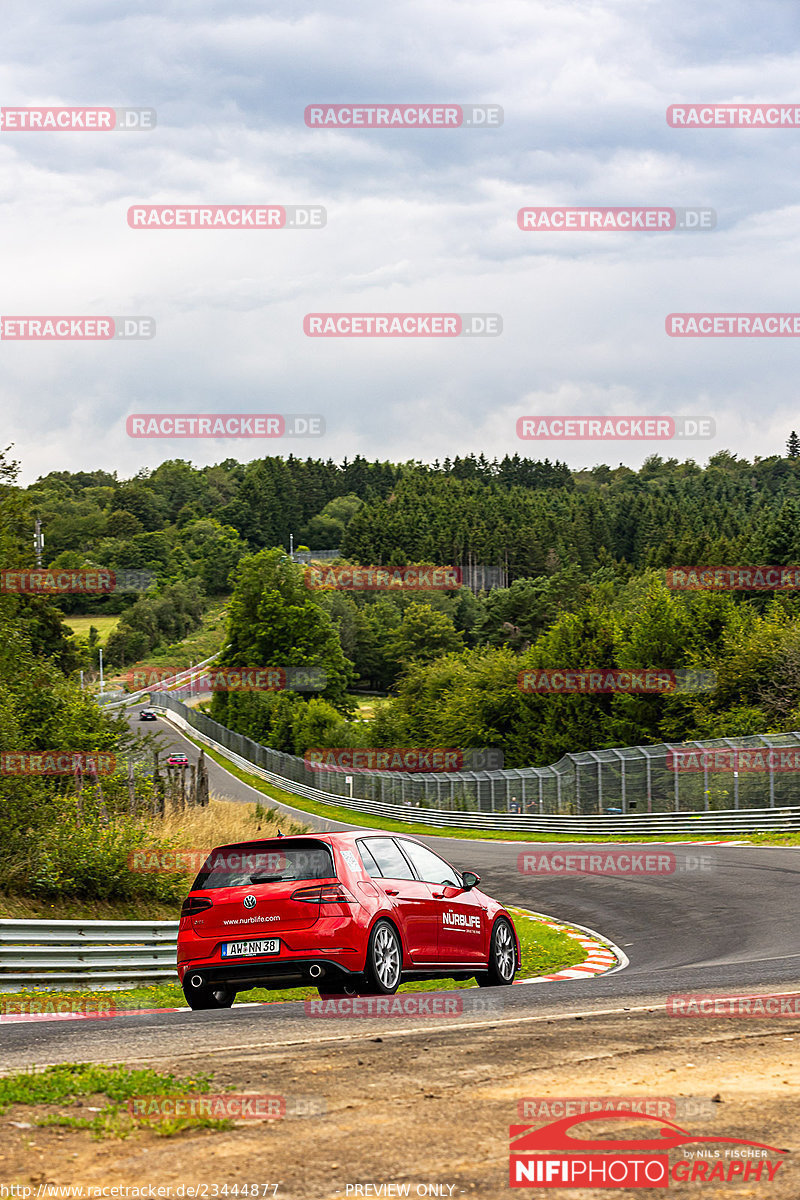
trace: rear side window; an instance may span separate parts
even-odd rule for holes
[[[394,841],[388,838],[371,838],[360,845],[366,845],[374,860],[377,864],[383,877],[391,879],[414,879],[413,873],[409,864]]]
[[[321,843],[292,843],[287,846],[284,840],[223,847],[212,851],[194,882],[192,890],[232,887],[261,883],[336,878],[330,847]]]
[[[367,847],[365,842],[359,841],[357,844],[360,856],[365,869],[370,876],[374,878],[379,878],[382,874],[378,865]]]

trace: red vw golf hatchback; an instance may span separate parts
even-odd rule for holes
[[[475,979],[483,986],[512,984],[521,955],[515,927],[507,910],[477,888],[479,875],[457,870],[413,837],[366,830],[359,832],[312,834],[223,846],[211,852],[181,910],[176,967],[191,1009],[229,1008],[237,992],[256,986],[275,988],[316,984],[322,994],[393,994],[402,981],[436,978]]]

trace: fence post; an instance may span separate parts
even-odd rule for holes
[[[770,750],[769,763],[769,773],[770,795],[770,807],[775,808],[774,777],[774,762]]]
[[[680,812],[679,789],[679,780],[680,776],[678,771],[674,770],[674,812]],[[673,765],[674,763],[674,755],[673,757]]]
[[[647,809],[648,813],[652,813],[652,786],[651,761],[650,756],[646,754],[646,776],[647,798]]]

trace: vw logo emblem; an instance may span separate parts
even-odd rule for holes
[[[246,909],[251,909],[255,906],[257,901],[255,895],[249,894],[243,899],[243,904]]]

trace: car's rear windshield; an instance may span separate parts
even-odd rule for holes
[[[334,864],[329,846],[323,843],[293,841],[288,844],[283,839],[222,847],[212,851],[194,882],[192,890],[221,888],[287,881],[335,878]]]

